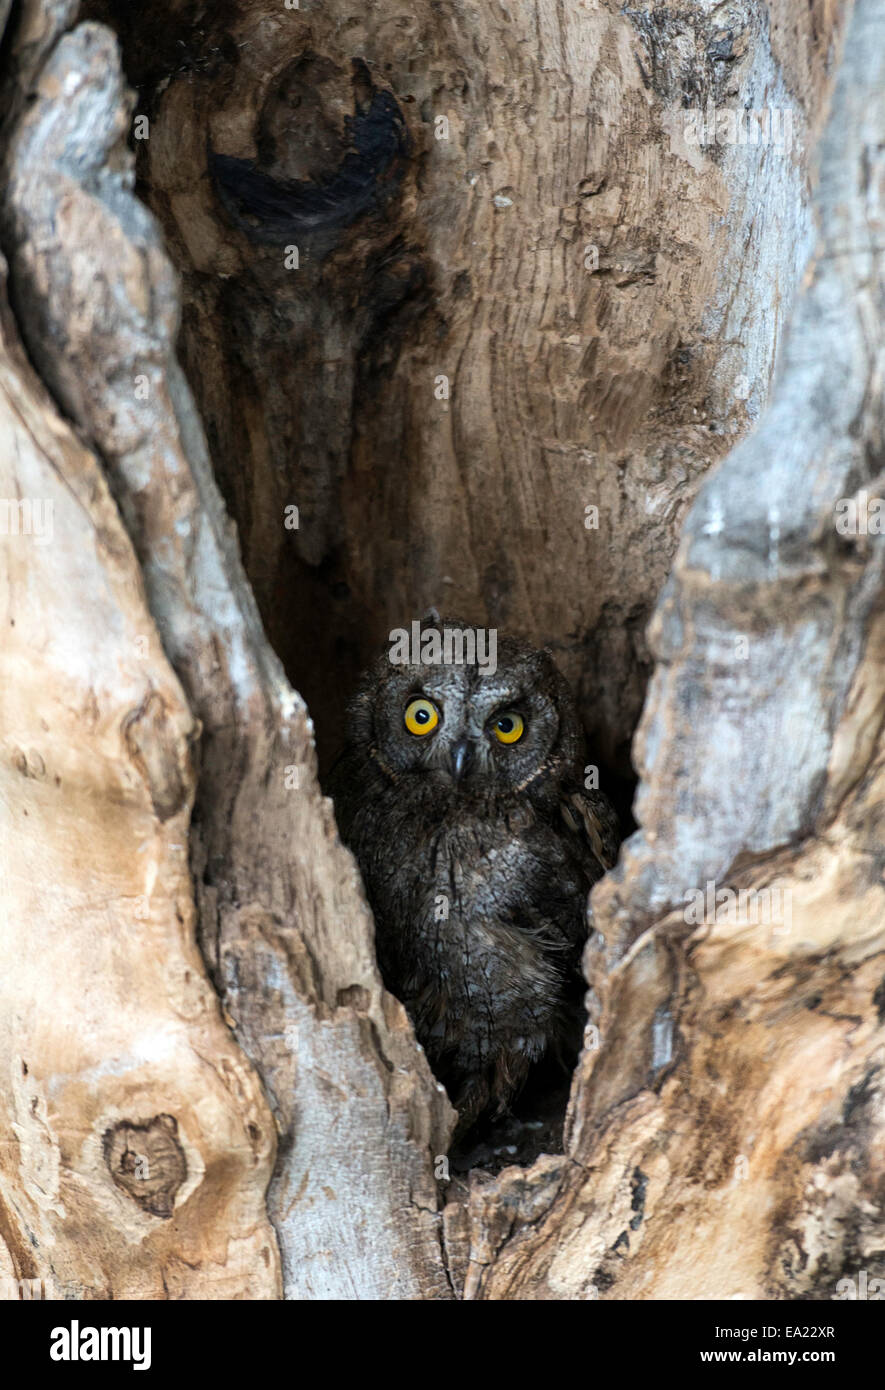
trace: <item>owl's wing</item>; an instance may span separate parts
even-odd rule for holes
[[[617,816],[607,797],[600,791],[574,789],[565,792],[560,802],[561,815],[570,831],[578,836],[589,849],[603,872],[613,867],[617,857],[620,838]]]

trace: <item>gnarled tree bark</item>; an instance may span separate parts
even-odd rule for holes
[[[832,524],[837,500],[876,486],[882,460],[884,20],[873,0],[814,5],[793,24],[788,5],[736,0],[715,22],[699,7],[394,4],[357,18],[338,0],[304,12],[234,0],[199,17],[173,0],[136,27],[124,6],[23,0],[2,47],[3,249],[9,267],[0,348],[2,575],[0,982],[0,1272],[69,1297],[428,1298],[833,1297],[838,1278],[882,1269],[883,962],[881,541],[868,535],[847,544]],[[361,884],[318,785],[313,722],[324,754],[356,671],[375,640],[432,601],[555,646],[612,777],[623,776],[637,717],[638,830],[593,895],[598,932],[586,954],[591,1031],[575,1076],[562,1152],[462,1184],[439,1180],[454,1118],[399,1005],[381,986]],[[684,115],[709,106],[789,111],[791,142],[698,146]],[[790,919],[760,925],[721,908],[700,925],[686,920],[686,895],[714,889],[782,891]]]

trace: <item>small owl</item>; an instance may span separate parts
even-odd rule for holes
[[[389,649],[368,669],[348,710],[347,744],[331,772],[330,785],[341,835],[358,859],[375,919],[378,960],[386,985],[405,1005],[437,1078],[444,1083],[459,1114],[459,1134],[485,1112],[502,1113],[543,1054],[574,1044],[574,1025],[583,992],[579,960],[588,934],[588,890],[614,861],[618,847],[617,817],[602,792],[584,790],[583,737],[572,694],[549,652],[503,636],[491,661],[486,630],[434,615],[420,626],[421,646],[405,660]]]

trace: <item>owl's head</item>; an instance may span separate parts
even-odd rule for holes
[[[452,618],[430,618],[407,630],[410,640],[396,651],[388,649],[368,671],[349,713],[348,742],[367,750],[380,768],[393,780],[412,775],[434,779],[465,796],[497,796],[545,789],[577,766],[583,738],[571,691],[547,650],[536,649],[516,639],[496,635],[492,646],[488,631]]]

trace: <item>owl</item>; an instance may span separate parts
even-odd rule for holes
[[[395,655],[391,645],[366,672],[348,709],[346,742],[329,779],[341,836],[357,857],[375,919],[377,955],[386,986],[405,1006],[436,1077],[444,1084],[458,1113],[461,1136],[481,1115],[502,1115],[543,1055],[575,1046],[574,1027],[582,997],[580,957],[590,928],[588,892],[617,856],[617,818],[604,793],[584,788],[583,736],[571,690],[548,652],[495,633],[495,660],[490,659],[491,632],[433,614],[423,622],[409,652]]]

